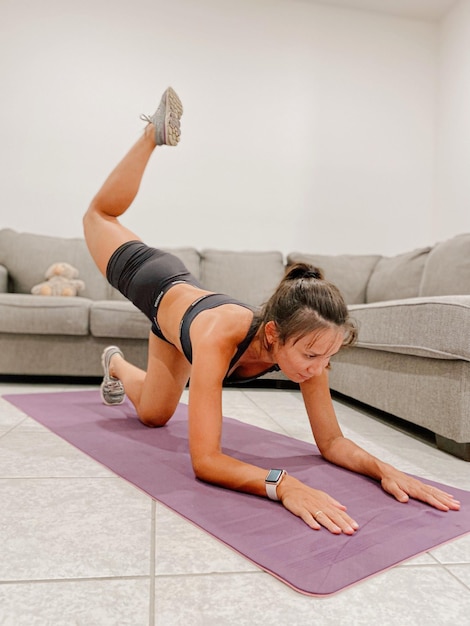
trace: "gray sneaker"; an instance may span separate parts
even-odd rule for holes
[[[158,108],[153,116],[141,115],[139,119],[151,123],[155,126],[155,140],[157,145],[163,145],[176,146],[180,138],[180,121],[183,111],[183,107],[181,102],[175,91],[169,86],[164,93]]]
[[[123,403],[125,399],[125,391],[122,382],[109,374],[109,366],[111,357],[115,354],[120,354],[123,358],[123,354],[119,348],[115,346],[109,346],[103,351],[101,360],[104,371],[104,378],[100,388],[101,396],[103,403],[109,406],[119,405]]]

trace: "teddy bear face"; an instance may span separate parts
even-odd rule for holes
[[[46,279],[49,279],[53,277],[61,277],[67,279],[76,279],[79,274],[78,270],[69,264],[65,262],[59,262],[51,265],[47,270],[45,274]]]

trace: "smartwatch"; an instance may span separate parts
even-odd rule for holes
[[[268,473],[265,479],[266,491],[268,497],[272,500],[279,501],[279,497],[277,495],[277,487],[287,473],[284,469],[271,469]]]

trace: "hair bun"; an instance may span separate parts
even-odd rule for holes
[[[296,263],[289,267],[285,276],[285,280],[297,280],[305,278],[311,278],[321,280],[324,278],[321,270],[320,269],[306,263]]]
[[[316,269],[313,269],[306,272],[305,271],[304,278],[311,278],[318,279],[318,280],[322,279],[322,275],[320,271]]]

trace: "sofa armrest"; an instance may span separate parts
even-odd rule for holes
[[[8,271],[6,267],[0,264],[0,293],[6,293],[8,290]]]

